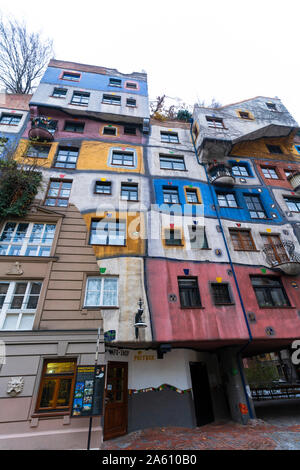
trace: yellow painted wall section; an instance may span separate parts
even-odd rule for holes
[[[89,235],[91,231],[91,224],[92,220],[99,220],[104,217],[109,213],[112,220],[126,221],[126,242],[125,246],[99,245],[92,245],[97,258],[106,258],[121,255],[145,255],[145,239],[146,235],[145,218],[144,213],[132,212],[106,211],[108,212],[102,212],[83,214],[82,215],[88,229]]]
[[[50,149],[49,151],[48,158],[34,158],[26,157],[27,150],[31,144],[38,145],[36,142],[30,142],[29,140],[21,139],[15,153],[15,158],[17,161],[25,163],[31,165],[32,163],[45,168],[49,168],[52,166],[55,154],[58,146],[58,142],[53,142],[50,146],[49,144]],[[44,143],[39,145],[46,146]],[[25,157],[26,161],[23,161]]]
[[[143,147],[131,145],[121,145],[101,142],[89,141],[83,141],[81,147],[76,169],[81,170],[102,170],[115,171],[119,173],[127,172],[144,174],[143,153]],[[113,167],[108,165],[110,150],[112,147],[121,151],[124,150],[135,149],[137,156],[137,168],[122,168],[117,166]]]
[[[285,138],[260,139],[253,141],[248,141],[239,143],[234,145],[230,155],[235,156],[246,157],[250,157],[262,159],[278,160],[295,161],[300,162],[300,153],[299,155],[294,147],[293,135]],[[273,154],[269,153],[266,144],[274,145],[278,145],[281,147],[283,154]]]

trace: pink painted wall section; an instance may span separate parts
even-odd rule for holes
[[[151,309],[154,333],[154,339],[161,342],[176,341],[210,341],[214,342],[230,340],[240,342],[249,338],[246,326],[236,290],[233,277],[228,274],[229,265],[203,264],[151,259],[146,261],[147,271],[147,281],[149,301]],[[189,269],[189,276],[197,276],[201,299],[202,308],[190,309],[181,309],[180,302],[177,277],[185,276],[183,269]],[[210,282],[216,282],[217,277],[230,284],[235,301],[234,305],[217,307],[213,303],[210,291]],[[176,294],[177,302],[169,302],[168,294]]]
[[[250,327],[254,339],[263,339],[296,338],[300,338],[300,317],[297,312],[300,311],[300,277],[294,277],[280,274],[267,269],[264,275],[269,276],[278,276],[281,280],[285,291],[292,307],[280,308],[259,308],[254,290],[251,283],[250,275],[262,275],[261,269],[248,267],[236,266],[235,269],[238,281],[247,312],[253,312],[256,317],[256,323],[251,323]],[[275,335],[270,337],[266,334],[265,329],[272,326],[275,331]]]
[[[212,263],[210,264],[148,259],[146,263],[147,271],[146,270],[149,301],[153,323],[154,339],[160,342],[205,342],[210,341],[216,345],[228,340],[233,344],[249,338],[248,332],[239,299],[233,276],[227,273],[231,266]],[[244,303],[246,312],[253,312],[256,317],[256,323],[251,323],[250,326],[254,341],[279,339],[280,338],[300,338],[300,317],[297,312],[300,308],[300,278],[294,278],[284,275],[280,276],[285,290],[291,304],[290,308],[259,308],[249,275],[262,275],[261,269],[248,267],[235,266],[236,273]],[[198,277],[202,308],[192,309],[181,309],[178,285],[178,277],[185,276],[183,269],[189,269],[189,275]],[[227,306],[214,306],[210,290],[210,282],[216,282],[217,277],[230,284],[235,304]],[[268,336],[265,329],[271,326],[275,331],[275,336]],[[177,302],[173,302],[168,299],[169,294],[176,294]],[[267,269],[265,275],[274,276],[275,272]],[[299,288],[292,287],[294,282]]]
[[[56,131],[54,135],[54,140],[57,141],[61,139],[82,139],[86,140],[91,139],[96,139],[110,142],[125,141],[134,144],[142,144],[145,140],[145,136],[142,134],[137,125],[136,135],[124,134],[124,123],[105,122],[101,122],[94,119],[86,119],[83,117],[77,117],[55,110],[48,108],[40,108],[36,113],[43,116],[49,117],[58,122]],[[72,122],[85,123],[84,129],[83,133],[64,131],[65,121]],[[105,135],[103,133],[103,127],[110,125],[117,128],[117,136]],[[28,132],[31,127],[31,122],[30,119],[24,132],[22,137],[28,139]]]

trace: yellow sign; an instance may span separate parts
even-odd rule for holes
[[[137,355],[134,356],[134,361],[145,361],[154,360],[156,359],[155,355],[142,354],[144,353],[142,351],[138,351]]]

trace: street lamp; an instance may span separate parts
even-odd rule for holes
[[[142,320],[143,311],[144,311],[142,307],[143,306],[143,302],[142,299],[139,299],[138,304],[139,308],[136,314],[135,315],[135,321],[134,325],[135,329],[135,336],[137,340],[139,337],[139,329],[142,328],[146,328],[147,326],[148,325],[144,322]]]

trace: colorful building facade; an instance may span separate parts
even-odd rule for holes
[[[106,367],[104,413],[93,420],[92,445],[100,448],[102,440],[152,426],[197,426],[222,419],[232,419],[245,423],[256,414],[243,370],[242,357],[288,348],[300,334],[299,257],[300,206],[299,193],[299,154],[296,137],[298,126],[279,99],[259,97],[216,109],[195,107],[192,122],[154,120],[149,117],[147,75],[143,73],[123,74],[113,69],[52,60],[29,104],[30,114],[18,139],[14,159],[36,164],[43,177],[43,183],[25,219],[3,219],[1,229],[0,285],[3,300],[0,329],[6,348],[6,362],[0,370],[1,401],[6,404],[0,417],[0,448],[85,448],[89,418],[72,416],[76,366],[92,364],[97,340],[101,332],[98,363]],[[20,391],[11,396],[8,385],[15,377],[23,384]],[[58,443],[56,432],[63,438]]]

